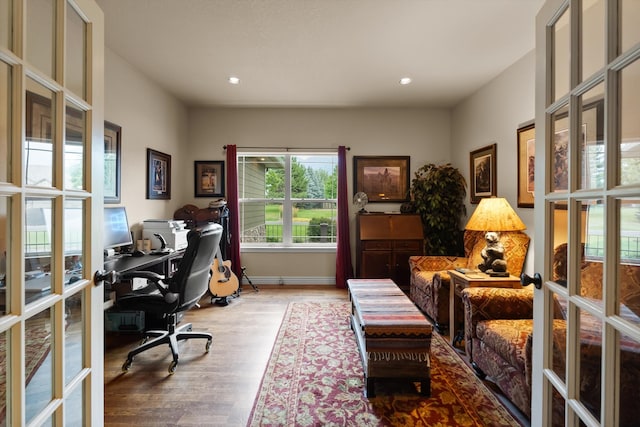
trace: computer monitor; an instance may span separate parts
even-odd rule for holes
[[[104,206],[104,249],[112,249],[124,246],[128,246],[133,244],[131,233],[129,227],[126,211],[125,207],[119,206]]]

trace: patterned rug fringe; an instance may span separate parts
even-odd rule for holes
[[[422,362],[429,361],[429,353],[408,353],[386,352],[367,352],[367,356],[368,360],[375,361],[415,361]]]

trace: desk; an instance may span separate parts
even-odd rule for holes
[[[517,289],[523,287],[520,283],[520,278],[512,275],[508,277],[492,277],[485,273],[477,272],[469,273],[465,274],[456,270],[449,270],[450,280],[450,310],[449,329],[451,336],[451,342],[454,347],[464,338],[464,316],[459,320],[459,314],[462,310],[462,305],[461,294],[462,290],[468,287],[486,287],[513,288]],[[459,323],[462,323],[462,330],[458,329]]]
[[[139,257],[135,257],[128,255],[121,256],[117,258],[105,260],[103,267],[105,271],[115,271],[120,274],[136,271],[152,271],[165,276],[170,277],[176,271],[178,263],[184,254],[183,250],[161,255],[146,255]],[[112,287],[105,285],[105,303],[104,308],[107,309],[113,305],[112,292]]]

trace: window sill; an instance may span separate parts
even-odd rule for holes
[[[306,246],[302,245],[292,246],[268,245],[255,245],[247,246],[241,245],[240,253],[263,253],[267,252],[272,253],[336,253],[337,249],[335,245],[319,246],[320,245]]]

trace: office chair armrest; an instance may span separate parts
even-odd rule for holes
[[[119,279],[131,280],[134,278],[143,278],[157,283],[161,282],[164,278],[164,276],[154,272],[148,271],[135,271],[119,274]]]
[[[152,282],[165,298],[169,292],[166,286],[163,285],[164,276],[154,272],[148,271],[134,271],[132,272],[124,273],[119,276],[119,279],[132,280],[135,278],[142,278]]]

